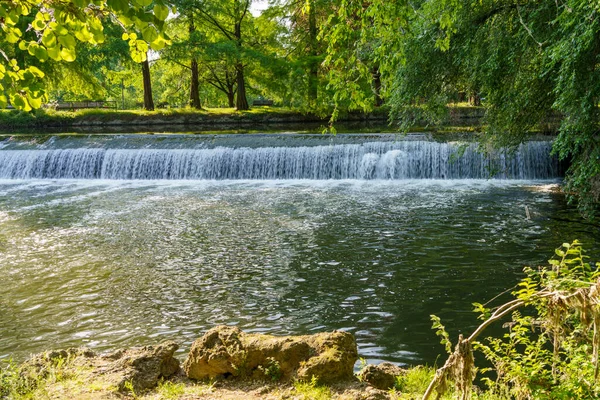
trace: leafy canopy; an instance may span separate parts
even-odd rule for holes
[[[68,62],[75,62],[77,42],[95,44],[105,42],[104,23],[109,19],[116,21],[127,30],[142,32],[140,38],[135,32],[123,34],[123,39],[129,42],[131,57],[137,62],[143,62],[149,49],[160,50],[170,42],[165,33],[165,22],[170,10],[164,0],[13,0],[0,2],[0,28],[4,36],[0,43],[0,108],[6,108],[8,101],[16,108],[28,111],[34,108],[39,108],[47,96],[42,80],[45,75],[39,67],[24,64],[24,56],[28,55],[43,63],[50,60]]]

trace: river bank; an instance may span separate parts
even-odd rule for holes
[[[16,130],[39,129],[56,129],[93,130],[101,128],[104,132],[108,129],[134,131],[162,131],[166,129],[170,131],[250,130],[254,129],[267,130],[295,129],[299,127],[316,131],[321,131],[329,125],[329,116],[304,113],[290,109],[270,107],[260,107],[247,111],[239,112],[234,109],[208,109],[204,110],[184,109],[160,109],[155,111],[88,109],[72,111],[56,111],[48,109],[40,109],[30,113],[13,110],[0,110],[0,133],[10,133]],[[357,125],[382,127],[389,125],[389,110],[382,108],[369,113],[354,112],[342,114],[336,122],[336,127],[350,126],[350,130]],[[483,117],[483,108],[463,106],[449,108],[449,125],[471,126],[478,125]]]
[[[326,332],[302,336],[275,336],[245,333],[234,327],[218,326],[206,332],[204,336],[195,341],[183,363],[173,356],[179,346],[171,340],[158,345],[118,350],[107,354],[98,354],[87,348],[48,351],[33,356],[21,365],[10,364],[0,370],[0,399],[115,399],[119,398],[150,399],[360,399],[366,400],[387,399],[407,399],[423,393],[433,374],[433,369],[418,367],[406,370],[389,363],[375,365],[362,365],[357,375],[353,373],[357,358],[356,342],[352,334],[340,331]]]

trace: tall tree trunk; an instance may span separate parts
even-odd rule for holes
[[[235,93],[233,89],[233,87],[229,87],[228,90],[227,94],[229,107],[231,108],[235,107]]]
[[[192,57],[191,64],[191,77],[190,100],[190,106],[196,109],[201,109],[201,104],[199,94],[199,76],[197,59],[194,57]],[[191,38],[195,31],[195,27],[193,18],[190,14],[189,19],[189,33]]]
[[[316,18],[315,1],[310,0],[309,7],[309,13],[308,17],[309,21],[309,43],[310,47],[309,54],[310,58],[309,63],[308,88],[308,102],[310,106],[316,107],[318,95],[318,81],[317,36],[318,32],[317,29]]]
[[[150,111],[154,111],[154,104],[152,96],[152,92],[150,74],[150,69],[148,60],[146,59],[142,64],[143,81],[144,103],[144,109]]]
[[[380,107],[384,104],[381,94],[382,83],[381,80],[381,74],[378,66],[374,66],[371,72],[373,80],[373,87],[375,98],[375,105],[376,107]]]
[[[249,105],[246,96],[245,86],[243,64],[241,63],[236,64],[237,78],[236,77],[237,84],[236,108],[238,110],[249,110]]]
[[[246,96],[244,74],[244,67],[241,59],[238,59],[236,65],[236,75],[237,89],[236,106],[237,110],[249,110],[249,105]],[[236,39],[236,44],[240,53],[242,48],[241,41],[241,22],[236,22],[234,34]]]
[[[191,65],[191,78],[190,101],[190,106],[196,109],[202,109],[199,94],[199,79],[198,64],[196,58],[192,58]]]

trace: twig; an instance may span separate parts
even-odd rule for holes
[[[521,24],[525,29],[529,35],[539,47],[541,47],[547,42],[543,42],[543,43],[536,40],[531,30],[525,23],[521,15],[519,6],[517,4],[516,8],[519,16],[519,20]]]
[[[520,307],[526,304],[525,300],[516,299],[504,304],[494,311],[494,313],[485,321],[466,339],[462,339],[462,334],[459,338],[459,342],[456,347],[454,352],[449,357],[443,367],[439,368],[434,376],[422,398],[422,400],[428,400],[436,386],[438,382],[445,374],[460,358],[461,353],[465,353],[467,349],[471,349],[472,344],[479,335],[492,323],[504,317]],[[545,291],[541,291],[534,294],[533,297],[548,297],[554,295],[554,293]]]

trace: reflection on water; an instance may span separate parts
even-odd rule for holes
[[[441,349],[430,325],[429,314],[438,314],[453,334],[471,329],[476,321],[470,310],[472,302],[485,300],[515,284],[524,265],[543,263],[560,243],[578,238],[591,248],[599,229],[578,219],[559,196],[529,181],[407,181],[209,181],[181,182],[133,181],[0,181],[0,270],[5,286],[0,292],[0,356],[21,358],[43,349],[85,345],[102,350],[153,343],[170,337],[183,344],[182,352],[205,330],[217,324],[236,325],[247,331],[290,335],[337,329],[349,330],[357,336],[360,355],[371,361],[388,360],[406,364],[433,363]],[[525,205],[530,209],[532,220],[525,218]]]

